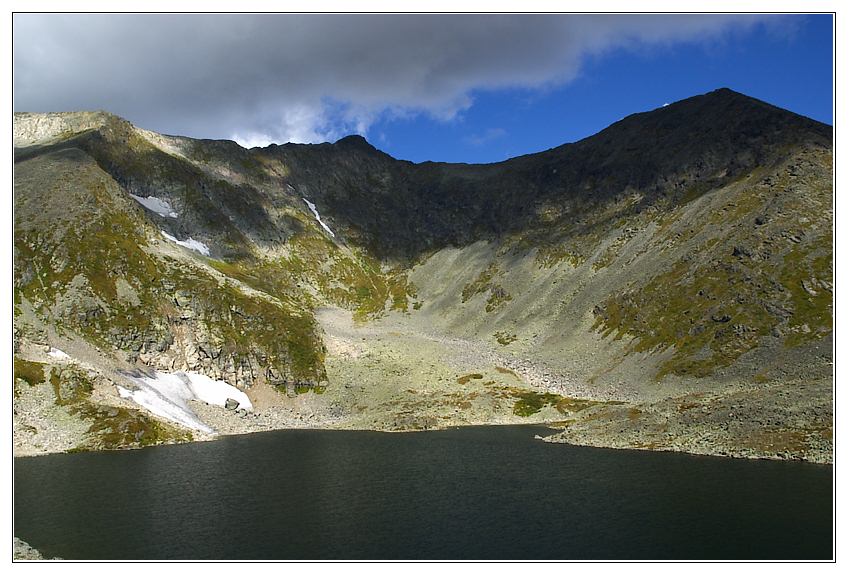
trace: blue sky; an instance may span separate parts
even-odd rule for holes
[[[832,15],[640,14],[423,14],[16,14],[13,19],[14,103],[15,111],[107,110],[149,130],[198,138],[232,139],[247,147],[289,142],[316,143],[358,133],[394,157],[414,161],[494,162],[588,137],[625,116],[724,86],[822,121],[832,123]]]
[[[424,114],[405,119],[386,119],[373,125],[366,135],[375,146],[398,158],[415,161],[491,162],[546,149],[590,136],[631,113],[644,111],[721,87],[726,87],[832,125],[833,77],[832,15],[787,16],[792,21],[776,30],[762,25],[715,40],[636,50],[622,48],[585,61],[577,77],[566,85],[548,90],[518,89],[474,92],[472,106],[450,121],[440,121]]]

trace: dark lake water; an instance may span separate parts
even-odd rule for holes
[[[15,459],[14,533],[49,557],[73,559],[825,559],[832,557],[832,467],[792,462],[749,461],[678,454],[601,449],[543,443],[532,436],[551,432],[536,426],[468,428],[405,434],[338,431],[296,430],[227,437],[211,442],[104,453],[64,454]]]

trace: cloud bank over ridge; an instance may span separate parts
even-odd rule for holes
[[[473,104],[475,92],[508,88],[547,89],[573,81],[586,58],[620,48],[637,50],[683,43],[714,41],[748,28],[770,17],[721,15],[291,15],[16,14],[14,18],[14,94],[16,111],[109,110],[145,128],[197,137],[234,139],[246,146],[332,140],[352,132],[364,134],[378,118],[423,114],[450,122]]]

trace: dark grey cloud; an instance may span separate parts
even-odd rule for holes
[[[105,109],[120,115],[147,129],[202,137],[233,138],[248,144],[331,139],[353,130],[362,133],[382,114],[426,114],[448,120],[471,105],[473,91],[511,87],[544,88],[568,83],[579,71],[583,58],[609,50],[712,40],[754,24],[764,17],[708,15],[598,15],[594,16],[512,15],[153,15],[19,14],[14,17],[14,103],[17,111]]]

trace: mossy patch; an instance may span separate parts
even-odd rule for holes
[[[509,293],[500,285],[495,285],[490,288],[490,295],[487,300],[485,309],[489,314],[513,299],[512,295]]]
[[[522,417],[527,417],[539,412],[539,411],[548,406],[555,406],[563,398],[557,394],[547,393],[541,393],[532,391],[515,392],[514,396],[518,398],[513,407],[513,413]]]
[[[538,248],[535,258],[535,262],[538,267],[542,269],[547,269],[555,266],[564,261],[569,263],[573,268],[577,268],[585,262],[586,258],[573,250],[562,245],[543,245]]]
[[[479,373],[471,373],[466,375],[465,375],[458,378],[457,381],[459,384],[464,385],[468,383],[473,379],[477,379],[478,380],[483,379],[483,375]]]
[[[475,280],[465,285],[461,294],[461,301],[464,303],[471,299],[475,295],[483,293],[490,289],[492,280],[498,272],[498,265],[492,262],[485,270],[481,271]]]
[[[14,355],[14,380],[22,379],[31,386],[34,386],[45,382],[45,364],[38,362],[29,361]]]
[[[122,449],[132,447],[142,447],[166,443],[185,442],[193,440],[192,433],[155,420],[139,410],[120,407],[97,406],[86,401],[75,406],[72,411],[91,424],[88,430],[88,439],[72,451]]]
[[[390,309],[397,311],[405,312],[408,310],[409,300],[417,298],[418,294],[417,286],[408,279],[407,273],[399,269],[391,270],[387,277],[387,281],[390,297]],[[420,303],[414,303],[414,309],[416,304],[420,307]]]
[[[602,402],[586,399],[567,397],[563,397],[557,401],[555,408],[563,414],[568,414],[578,412],[590,407],[601,404]]]
[[[49,381],[53,389],[55,398],[55,404],[62,406],[76,405],[90,397],[93,390],[94,386],[89,377],[86,373],[74,367],[67,367],[60,369],[56,368],[52,368],[50,372]]]
[[[516,340],[517,336],[514,334],[509,333],[505,331],[499,331],[494,333],[494,336],[496,340],[500,345],[505,346],[510,344]]]
[[[514,414],[524,417],[532,415],[547,407],[553,407],[560,413],[566,415],[573,414],[594,406],[605,404],[605,402],[579,398],[565,397],[557,394],[523,390],[512,388],[511,393],[513,397],[518,398],[513,409]]]
[[[511,376],[517,380],[522,381],[522,379],[516,372],[509,368],[500,366],[496,366],[495,368],[497,372]]]

